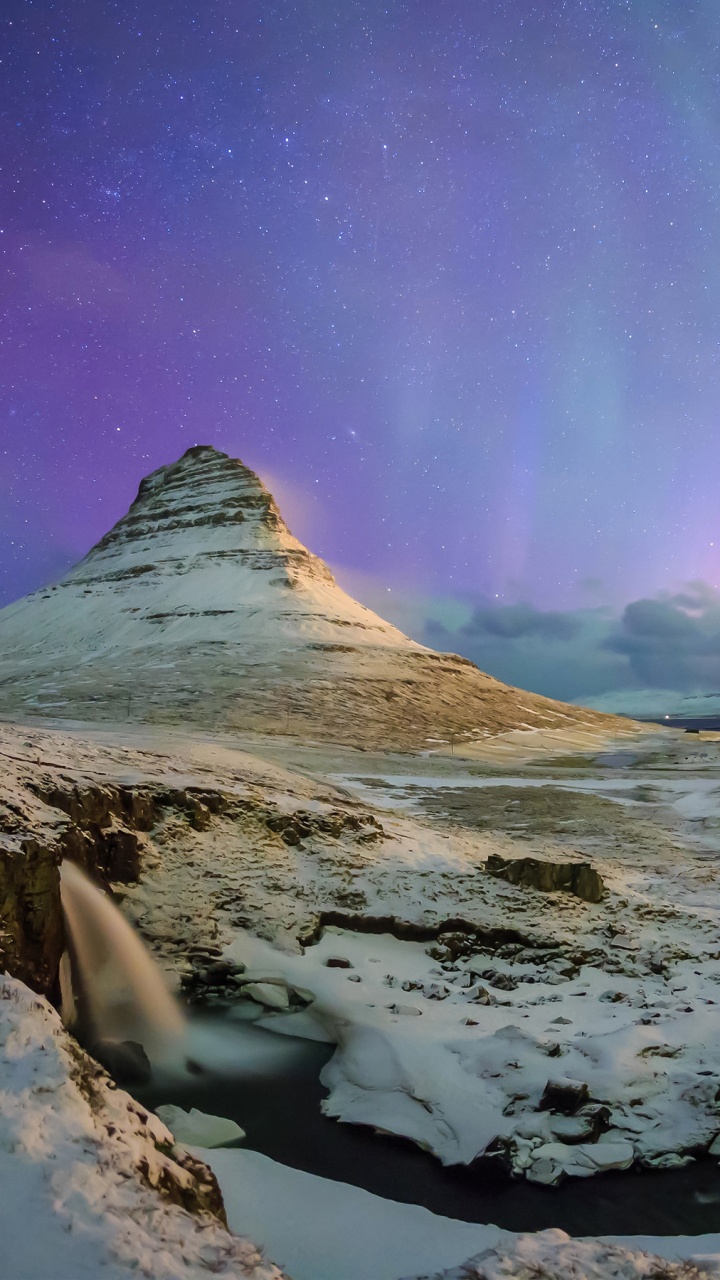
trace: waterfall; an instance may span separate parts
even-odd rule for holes
[[[60,868],[61,900],[83,997],[92,1026],[93,1037],[98,1040],[119,1042],[129,1040],[140,1042],[153,1063],[174,1061],[185,1043],[185,1022],[180,1009],[167,988],[161,971],[140,938],[107,895],[94,885],[75,864],[65,861]]]

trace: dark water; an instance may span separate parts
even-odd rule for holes
[[[390,1199],[422,1205],[435,1213],[472,1222],[489,1222],[510,1230],[527,1231],[557,1226],[574,1235],[639,1234],[698,1234],[720,1230],[720,1169],[716,1160],[704,1159],[681,1170],[661,1172],[617,1172],[586,1179],[570,1179],[558,1188],[547,1188],[522,1181],[501,1180],[498,1175],[457,1166],[448,1168],[407,1141],[378,1135],[363,1127],[339,1123],[320,1114],[320,1102],[326,1094],[317,1077],[334,1050],[330,1045],[293,1041],[297,1051],[292,1062],[270,1074],[229,1077],[208,1073],[151,1085],[133,1092],[149,1108],[168,1102],[236,1120],[248,1134],[244,1145],[281,1163],[328,1178],[353,1184]]]
[[[617,750],[617,751],[602,753],[595,757],[595,763],[603,767],[614,768],[629,768],[636,764],[641,758],[637,752],[633,752],[626,750]]]
[[[647,723],[656,723],[662,726],[683,729],[689,732],[704,731],[720,731],[720,716],[716,715],[693,717],[679,717],[671,716],[652,719]],[[636,717],[641,720],[645,717]]]

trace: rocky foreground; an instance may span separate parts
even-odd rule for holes
[[[684,746],[635,757],[626,774],[568,757],[516,769],[347,754],[342,775],[299,773],[280,764],[237,750],[226,741],[168,740],[161,751],[141,730],[123,736],[5,728],[0,731],[4,775],[2,797],[4,967],[53,997],[63,942],[57,895],[57,864],[64,855],[76,859],[121,896],[124,910],[189,997],[211,1003],[244,1000],[298,1034],[321,1034],[339,1045],[326,1073],[328,1114],[407,1136],[449,1163],[490,1160],[509,1172],[547,1183],[619,1167],[673,1168],[717,1146],[720,1039],[717,1016],[720,948],[715,881],[716,747],[696,748],[696,758],[683,761]]]

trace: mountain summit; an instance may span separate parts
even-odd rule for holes
[[[451,734],[476,737],[524,725],[557,728],[580,722],[613,725],[611,718],[515,690],[482,673],[466,658],[434,652],[410,639],[339,589],[328,567],[290,533],[270,493],[251,469],[210,446],[197,446],[145,478],[129,511],[62,580],[0,610],[0,712],[44,713],[80,719],[174,723],[267,732],[282,731],[333,741],[382,746],[419,746]]]

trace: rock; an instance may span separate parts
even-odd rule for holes
[[[533,1162],[527,1169],[526,1176],[528,1180],[546,1185],[555,1185],[561,1180],[563,1173],[561,1167],[554,1163],[549,1159],[541,1159]]]
[[[325,961],[325,967],[345,969],[351,969],[354,967],[350,961],[347,958],[339,956],[330,956]]]
[[[190,1146],[198,1146],[211,1149],[244,1139],[247,1135],[233,1120],[208,1114],[194,1108],[187,1112],[178,1106],[167,1104],[155,1108],[155,1112],[163,1123],[169,1128],[177,1142]]]
[[[486,870],[492,875],[518,886],[534,888],[544,892],[560,890],[571,893],[589,903],[598,903],[604,895],[604,884],[600,875],[589,863],[558,863],[532,858],[506,859],[497,854],[491,854],[485,863]]]
[[[244,994],[268,1008],[280,1010],[288,1010],[290,1005],[288,989],[284,986],[262,982],[252,982],[245,985]]]
[[[195,797],[189,797],[187,803],[187,810],[189,823],[196,831],[205,831],[210,825],[212,816],[209,808]]]
[[[590,1103],[582,1106],[573,1118],[591,1122],[590,1140],[595,1141],[602,1140],[606,1133],[610,1130],[611,1114],[609,1107],[595,1103]],[[625,1140],[625,1135],[621,1135],[621,1140]]]
[[[560,1077],[547,1082],[538,1107],[540,1111],[553,1111],[568,1116],[574,1115],[582,1105],[589,1101],[589,1090],[586,1083],[573,1080],[567,1077]]]
[[[712,1156],[720,1157],[720,1132],[713,1140],[708,1149],[708,1154]]]
[[[423,1013],[421,1010],[413,1006],[401,1004],[393,1004],[388,1007],[392,1013],[398,1015],[419,1016]]]
[[[526,1176],[531,1180],[555,1186],[564,1176],[587,1177],[599,1172],[615,1169],[627,1169],[634,1162],[635,1154],[631,1143],[624,1141],[604,1144],[583,1143],[576,1145],[567,1145],[561,1142],[545,1143],[533,1149]]]
[[[550,1131],[553,1137],[566,1144],[574,1144],[592,1141],[597,1135],[594,1115],[555,1115],[550,1124]]]
[[[635,1156],[633,1145],[628,1141],[617,1141],[615,1142],[606,1142],[583,1146],[582,1150],[599,1170],[622,1169],[629,1168],[633,1163]]]
[[[95,1060],[105,1067],[119,1085],[132,1085],[148,1083],[152,1076],[151,1064],[142,1045],[133,1041],[118,1042],[102,1040],[89,1045],[88,1051]]]
[[[245,966],[231,961],[223,960],[216,960],[209,964],[205,971],[205,976],[209,979],[216,981],[225,981],[230,979],[234,979],[245,971]]]

